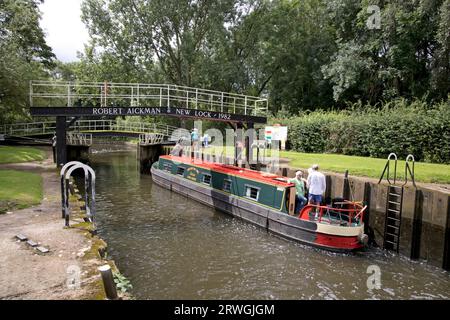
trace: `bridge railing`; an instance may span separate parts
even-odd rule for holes
[[[115,120],[78,120],[72,125],[70,130],[75,131],[83,132],[84,131],[112,131],[123,132],[146,133],[160,133],[167,137],[170,137],[173,131],[178,127],[161,124],[154,123],[132,122],[118,122]]]
[[[169,139],[173,136],[173,132],[178,128],[174,126],[154,123],[153,124],[140,122],[122,122],[114,120],[78,120],[70,126],[68,133],[77,133],[75,132],[85,133],[103,131],[125,132],[129,132],[142,134],[149,133],[158,133]],[[9,124],[0,126],[0,134],[12,136],[25,136],[49,134],[54,134],[56,131],[56,123],[49,121],[47,122],[23,123]]]
[[[81,107],[85,106],[104,107],[136,107],[140,106],[179,107],[253,116],[265,116],[268,111],[268,100],[258,97],[182,86],[167,84],[114,83],[106,82],[74,82],[30,81],[30,107],[75,106]]]
[[[14,136],[34,135],[51,134],[55,132],[56,128],[56,123],[49,121],[47,122],[43,122],[23,123],[7,124],[0,126],[0,133],[7,135]]]
[[[163,142],[164,140],[164,135],[156,133],[152,133],[154,134],[140,134],[139,139],[139,144],[142,145],[150,145],[159,144]]]
[[[66,141],[67,145],[74,145],[91,146],[92,144],[92,134],[91,134],[68,132],[66,135]]]

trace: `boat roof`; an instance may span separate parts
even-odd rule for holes
[[[217,163],[201,161],[201,163],[197,158],[195,161],[192,158],[180,157],[169,155],[159,156],[161,158],[182,163],[188,165],[198,167],[209,170],[229,175],[233,175],[267,184],[269,184],[281,187],[289,187],[293,186],[293,183],[288,182],[288,178],[265,172],[242,168],[234,166]]]

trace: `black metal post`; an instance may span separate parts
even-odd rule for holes
[[[57,164],[56,153],[56,142],[57,144],[56,137],[56,133],[52,138],[52,147],[53,161],[56,165]]]
[[[371,203],[371,186],[369,182],[364,182],[364,187],[363,204],[367,206],[367,208],[363,218],[364,226],[364,232],[369,235],[369,227]]]
[[[57,166],[63,166],[67,161],[67,157],[66,134],[66,117],[64,116],[60,116],[56,117],[56,154]]]
[[[107,299],[111,300],[115,300],[119,298],[117,292],[116,287],[110,265],[104,265],[98,268],[99,272],[100,271],[105,291]]]
[[[325,200],[327,203],[329,200],[330,204],[332,200],[331,193],[331,192],[333,188],[332,186],[333,180],[330,175],[326,175],[325,177],[326,181]]]
[[[450,269],[450,197],[448,197],[447,204],[447,220],[445,234],[444,252],[443,261],[443,266],[442,264],[443,269],[449,271]]]
[[[348,177],[348,170],[345,171],[344,179],[342,195],[343,198],[347,200],[352,200],[353,202],[353,199],[350,199],[350,185]]]
[[[410,259],[420,259],[420,250],[421,242],[422,228],[423,206],[423,194],[421,190],[415,190],[415,202],[413,222],[411,238],[411,246]]]

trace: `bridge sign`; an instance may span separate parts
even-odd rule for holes
[[[167,115],[177,117],[202,119],[215,121],[240,122],[266,123],[267,117],[246,115],[204,110],[189,109],[177,107],[31,107],[30,112],[32,116],[87,116],[91,117],[112,116],[160,116]]]

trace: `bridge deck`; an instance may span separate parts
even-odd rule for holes
[[[265,123],[268,110],[268,103],[267,99],[252,96],[166,84],[145,84],[78,82],[64,82],[30,81],[30,111],[33,116],[113,116],[136,115],[144,116],[151,115],[166,115],[178,117],[197,118],[219,121],[244,122]]]

